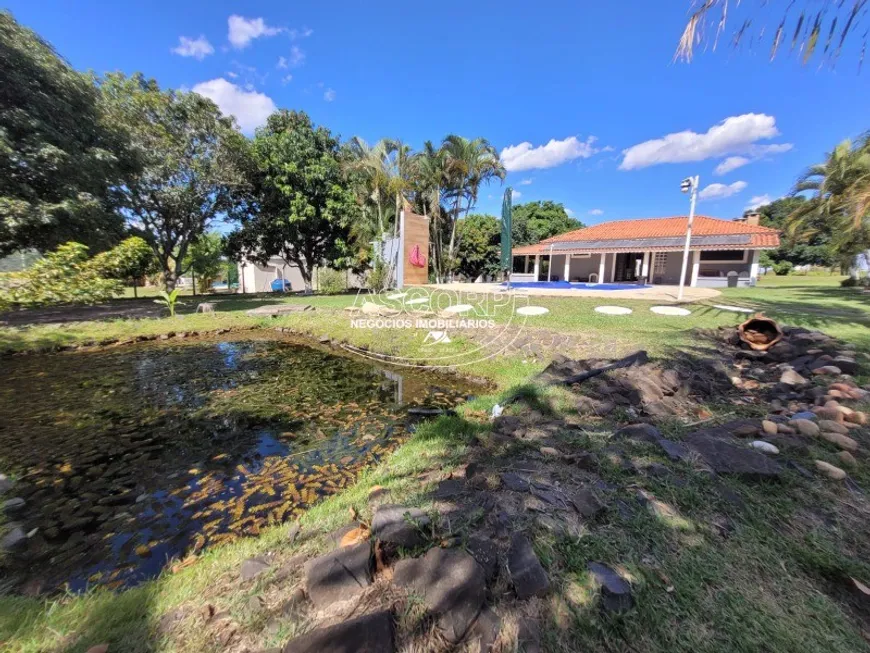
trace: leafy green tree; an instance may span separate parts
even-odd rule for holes
[[[583,228],[584,226],[581,222],[569,216],[563,204],[547,200],[521,204],[514,206],[512,216],[512,239],[514,245],[522,245],[536,243],[544,239],[566,232]]]
[[[500,265],[500,238],[501,234],[500,221],[493,216],[484,214],[472,214],[459,221],[457,254],[458,260],[458,271],[470,279],[475,279],[482,274],[493,275],[498,273]]]
[[[101,275],[108,278],[132,282],[134,290],[134,296],[138,296],[137,292],[138,280],[153,272],[157,266],[157,261],[151,248],[144,239],[134,236],[126,239],[110,250],[100,253],[93,258],[92,264],[97,267]]]
[[[7,305],[35,306],[61,304],[92,304],[107,300],[123,291],[123,284],[119,279],[105,277],[105,261],[88,259],[88,247],[80,243],[71,242],[59,246],[55,251],[49,252],[25,271],[4,275],[0,294],[0,303]]]
[[[208,232],[198,239],[190,246],[187,257],[184,263],[184,270],[192,272],[194,276],[194,281],[199,280],[201,289],[207,292],[213,283],[224,271],[225,267],[223,238],[218,232]]]
[[[127,218],[132,231],[146,240],[158,259],[167,291],[171,291],[181,273],[190,247],[219,219],[231,220],[246,207],[247,140],[237,131],[233,119],[222,116],[214,102],[197,94],[170,90],[162,92],[154,80],[146,80],[140,73],[128,78],[120,73],[106,75],[100,86],[107,118],[124,129],[139,171],[113,190],[116,203]]]
[[[72,239],[96,250],[106,248],[122,239],[124,220],[112,211],[107,196],[109,187],[125,177],[132,163],[123,154],[123,138],[100,110],[99,94],[93,79],[76,71],[60,58],[52,47],[31,30],[18,24],[9,12],[0,11],[0,175],[0,256],[18,249],[35,248],[44,252]]]
[[[314,267],[322,265],[340,267],[350,262],[349,225],[359,217],[360,208],[343,175],[339,142],[325,127],[315,127],[304,112],[281,110],[270,115],[265,126],[257,130],[252,146],[254,167],[252,184],[255,210],[242,218],[242,227],[228,236],[228,252],[236,261],[245,258],[265,264],[273,256],[279,256],[286,264],[298,266],[307,292],[311,292]]]

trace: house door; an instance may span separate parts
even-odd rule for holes
[[[614,278],[614,282],[635,282],[638,280],[643,258],[643,253],[622,253],[616,255]]]

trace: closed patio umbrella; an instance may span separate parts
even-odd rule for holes
[[[501,243],[501,269],[503,270],[505,281],[509,281],[512,268],[512,251],[511,240],[512,218],[512,189],[509,187],[505,189],[502,208]]]

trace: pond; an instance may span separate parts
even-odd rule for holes
[[[9,516],[29,531],[37,529],[22,553],[5,557],[3,574],[21,586],[81,591],[97,584],[119,589],[158,575],[168,561],[241,536],[255,536],[265,526],[294,519],[319,499],[351,485],[359,473],[403,442],[413,428],[407,409],[413,406],[451,408],[476,389],[456,378],[406,368],[399,371],[276,335],[247,333],[190,341],[174,341],[61,354],[8,357],[3,360],[3,382],[0,388],[0,469],[18,479],[10,495],[26,500],[21,512]]]

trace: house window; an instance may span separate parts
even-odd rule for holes
[[[668,253],[666,252],[659,252],[655,254],[654,272],[655,276],[664,275],[667,267]]]
[[[578,254],[574,253],[576,254],[571,254],[570,257],[574,259],[587,259],[591,258],[591,253],[582,253]]]
[[[709,250],[700,252],[700,261],[708,263],[741,263],[746,262],[746,258],[747,250]]]

